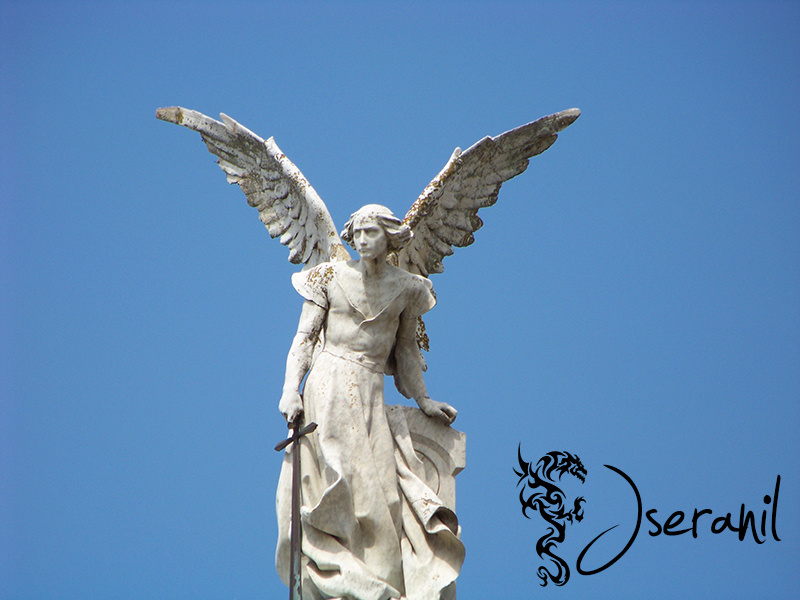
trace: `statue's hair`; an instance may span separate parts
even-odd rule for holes
[[[375,204],[367,204],[352,214],[340,235],[342,239],[355,249],[353,241],[353,230],[356,222],[363,219],[370,219],[375,221],[386,233],[390,250],[400,250],[412,239],[413,233],[409,226],[405,224],[393,214],[391,210],[384,206]]]

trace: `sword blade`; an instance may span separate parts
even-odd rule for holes
[[[300,475],[300,449],[299,444],[295,443],[292,448],[292,496],[291,519],[291,532],[290,541],[291,545],[290,566],[290,600],[302,600],[301,549],[302,540],[301,536],[300,513],[301,480]],[[295,422],[293,438],[297,442],[300,436],[300,417]]]
[[[290,600],[302,600],[302,565],[301,561],[302,551],[302,535],[300,519],[301,491],[300,452],[299,442],[300,438],[312,432],[317,428],[317,424],[313,422],[301,427],[301,419],[299,416],[291,425],[292,435],[278,443],[275,447],[276,452],[282,450],[294,442],[292,449],[292,488],[290,544]]]

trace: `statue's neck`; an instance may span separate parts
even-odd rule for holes
[[[375,259],[367,258],[361,258],[357,263],[356,268],[361,272],[363,276],[370,279],[375,278],[381,278],[386,271],[388,266],[386,260],[386,256],[381,256]]]

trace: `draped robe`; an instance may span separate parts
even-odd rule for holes
[[[384,373],[394,373],[397,388],[407,397],[418,397],[424,364],[415,340],[397,337],[400,319],[416,319],[436,304],[430,281],[390,266],[384,305],[377,312],[359,304],[355,294],[346,292],[360,276],[350,263],[324,263],[292,278],[299,295],[327,311],[322,335],[302,392],[305,421],[319,423],[316,431],[288,450],[280,475],[276,504],[279,530],[276,563],[283,582],[289,583],[292,461],[290,452],[301,451],[301,506],[303,585],[303,600],[334,598],[357,600],[437,600],[453,586],[464,558],[457,517],[424,482],[424,468],[414,450],[406,422],[388,420],[383,395]]]

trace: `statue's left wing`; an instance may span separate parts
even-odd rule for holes
[[[348,260],[349,256],[340,239],[328,210],[316,192],[298,169],[279,149],[272,138],[264,140],[223,113],[220,122],[198,112],[178,107],[157,109],[157,118],[187,127],[200,133],[210,152],[218,157],[218,163],[226,174],[229,183],[239,185],[245,194],[250,205],[258,209],[260,218],[273,238],[280,236],[280,242],[290,249],[289,261],[295,264],[304,264],[306,269],[329,260]]]
[[[545,151],[555,142],[558,133],[576,120],[580,115],[579,109],[570,109],[540,119],[497,136],[484,138],[463,152],[457,148],[444,168],[425,189],[406,215],[404,221],[414,231],[414,236],[408,245],[390,257],[391,262],[407,271],[425,276],[443,271],[442,259],[453,253],[453,247],[469,246],[474,240],[473,233],[483,225],[477,214],[479,208],[495,204],[501,184],[527,169],[528,159]]]

